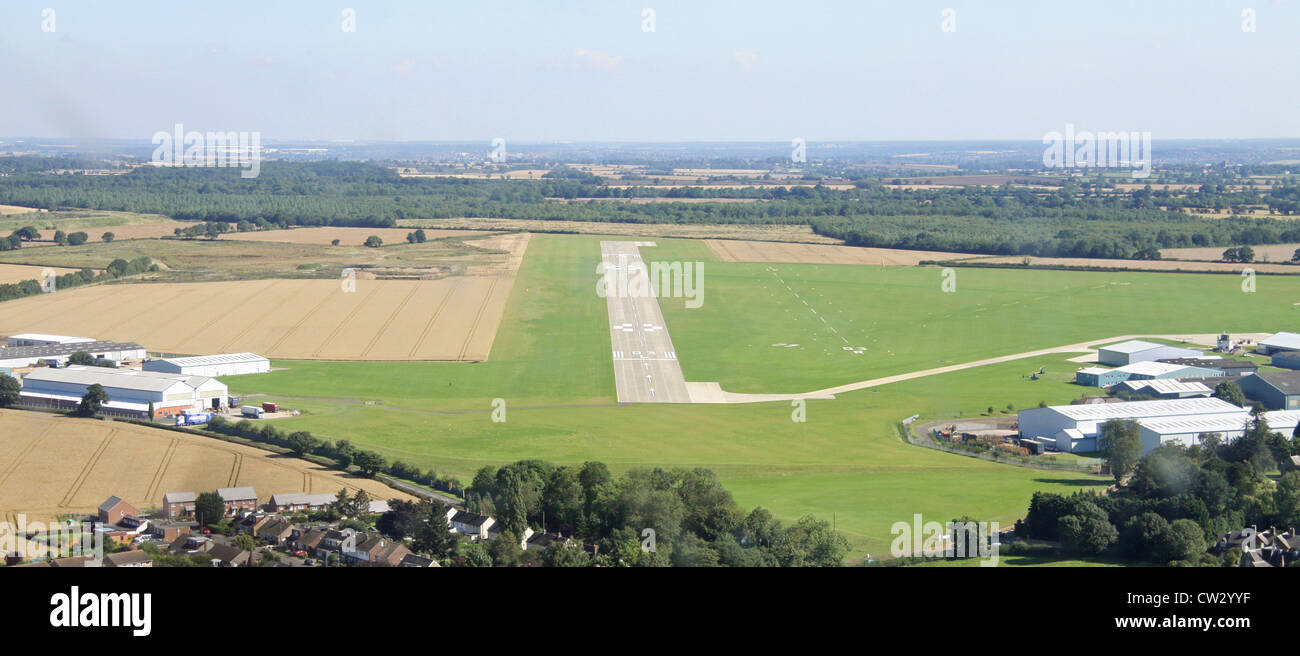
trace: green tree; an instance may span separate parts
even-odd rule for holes
[[[520,539],[517,534],[509,530],[504,530],[498,536],[488,544],[487,551],[492,560],[493,565],[497,567],[508,567],[517,564],[520,558],[522,551],[520,544]]]
[[[1129,520],[1119,537],[1119,546],[1122,552],[1128,557],[1135,560],[1157,560],[1160,554],[1161,542],[1168,527],[1168,522],[1159,514],[1152,512],[1146,512]]]
[[[1107,521],[1096,517],[1085,517],[1078,515],[1070,515],[1061,518],[1058,523],[1058,531],[1062,546],[1067,552],[1079,555],[1090,556],[1099,554],[1117,540],[1118,534],[1114,526]]]
[[[102,236],[102,240],[107,243],[112,242],[116,235],[112,232],[105,232]]]
[[[372,248],[376,248],[381,247],[383,243],[381,238],[375,235],[370,235],[372,236],[367,237],[364,243],[364,246]]]
[[[84,232],[78,231],[67,235],[67,243],[72,246],[78,246],[84,244],[88,241],[88,235]]]
[[[88,352],[84,351],[78,351],[71,354],[68,358],[67,363],[71,365],[93,366],[97,360]]]
[[[1132,473],[1142,455],[1143,446],[1141,441],[1140,428],[1135,421],[1111,419],[1103,424],[1098,436],[1104,459],[1110,467],[1115,480],[1119,481]]]
[[[0,373],[0,407],[15,407],[19,405],[21,401],[20,392],[21,386],[17,379],[7,374]]]
[[[1235,405],[1244,407],[1246,403],[1245,395],[1237,383],[1230,381],[1225,381],[1216,385],[1213,396],[1227,402]]]
[[[195,518],[201,526],[205,526],[215,524],[225,517],[225,504],[220,495],[213,491],[199,494],[195,502]]]
[[[241,534],[232,539],[232,546],[242,551],[253,552],[257,547],[256,540],[250,534]]]
[[[1161,541],[1163,558],[1168,561],[1185,560],[1197,557],[1206,551],[1204,531],[1197,523],[1190,519],[1177,519],[1170,523],[1164,533]]]
[[[585,550],[580,545],[563,545],[555,544],[545,551],[542,557],[542,564],[547,567],[585,567],[590,566],[591,560],[587,555]]]
[[[56,244],[61,246],[67,244],[68,238],[65,232],[61,230],[56,230],[54,236],[54,240]]]
[[[290,449],[300,458],[317,447],[320,442],[312,436],[310,432],[304,431],[297,431],[287,435],[286,442]]]
[[[357,451],[354,458],[354,462],[364,476],[372,477],[379,471],[383,469],[386,463],[386,459],[374,452],[370,451]]]
[[[102,408],[103,403],[110,402],[109,397],[101,384],[93,384],[87,387],[87,391],[83,396],[77,409],[77,413],[81,416],[90,417],[95,416]]]

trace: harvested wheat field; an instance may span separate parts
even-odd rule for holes
[[[898,266],[913,266],[925,260],[940,260],[970,258],[972,254],[858,247],[835,245],[719,240],[710,239],[705,241],[724,262],[754,262]]]
[[[1191,248],[1173,248],[1161,249],[1161,257],[1167,259],[1191,260],[1200,261],[1217,261],[1222,259],[1222,254],[1229,247],[1193,247]],[[1256,245],[1251,247],[1255,254],[1255,262],[1289,262],[1300,247],[1297,243],[1284,244]]]
[[[68,268],[46,267],[31,265],[0,264],[0,284],[16,283],[27,280],[34,280],[41,281],[47,269],[52,270],[56,276],[74,272],[77,270]]]
[[[366,239],[372,235],[379,236],[385,245],[407,244],[406,236],[415,229],[331,227],[314,227],[263,231],[237,232],[223,234],[219,239],[322,245],[329,245],[337,238],[341,245],[363,245]],[[437,230],[425,229],[427,239],[480,234],[480,231],[466,230]]]
[[[37,212],[47,212],[49,210],[32,208],[28,207],[11,205],[0,205],[0,215],[10,215],[23,214]]]
[[[120,422],[76,418],[30,411],[0,410],[0,514],[12,523],[19,512],[27,515],[29,520],[47,520],[74,513],[89,513],[110,496],[117,495],[142,510],[160,507],[164,493],[172,491],[208,492],[220,487],[253,486],[261,500],[267,501],[272,494],[284,492],[330,493],[346,487],[351,495],[362,488],[374,499],[409,499],[413,497],[370,479],[348,475],[296,458],[202,436]]]
[[[431,280],[372,280],[359,276],[351,285],[342,280],[276,279],[231,282],[126,284],[85,287],[6,302],[0,318],[0,335],[27,332],[92,335],[98,338],[138,342],[155,352],[198,354],[250,351],[274,358],[341,360],[487,360],[529,235],[499,235],[493,243],[508,253],[481,256],[483,270],[471,268],[471,274]]]

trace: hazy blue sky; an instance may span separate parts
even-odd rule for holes
[[[1142,0],[1071,2],[1048,0],[773,2],[618,0],[339,2],[273,0],[246,2],[6,0],[0,8],[0,85],[7,92],[0,108],[0,135],[146,138],[181,121],[188,130],[259,130],[265,139],[516,140],[760,140],[1036,139],[1071,122],[1080,130],[1149,130],[1155,138],[1300,136],[1300,8],[1294,0]],[[956,32],[940,30],[944,9],[955,9]],[[356,11],[356,32],[342,31],[342,10]],[[54,8],[55,32],[42,31],[42,9]],[[642,31],[644,7],[655,9],[655,32]],[[1244,8],[1255,10],[1256,32],[1242,31]]]

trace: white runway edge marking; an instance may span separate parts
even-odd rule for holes
[[[690,395],[657,299],[654,295],[631,297],[607,293],[606,299],[610,325],[611,348],[618,402],[690,403]],[[639,252],[639,246],[654,244],[634,241],[601,241],[602,271],[605,276],[624,275],[631,279],[649,274]],[[648,290],[649,284],[638,286]],[[614,291],[607,285],[607,292]]]

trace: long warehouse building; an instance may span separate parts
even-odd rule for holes
[[[226,354],[170,358],[148,360],[143,365],[143,370],[170,373],[215,377],[262,373],[270,371],[270,363],[267,358],[251,353],[232,353]]]
[[[92,341],[88,342],[61,343],[23,346],[0,347],[0,369],[14,369],[31,366],[41,363],[48,365],[60,366],[66,363],[69,357],[75,353],[84,351],[97,359],[119,362],[127,360],[143,360],[147,355],[144,347],[134,342]]]
[[[1248,410],[1217,398],[1199,398],[1054,406],[1021,411],[1018,414],[1021,438],[1039,438],[1055,444],[1058,451],[1069,452],[1091,452],[1099,450],[1097,438],[1103,424],[1112,419],[1142,421],[1147,420],[1194,417],[1204,415],[1239,415],[1244,423]]]
[[[71,366],[64,368],[39,368],[25,376],[20,394],[24,405],[68,409],[76,408],[90,385],[101,384],[110,400],[103,407],[107,415],[146,417],[152,403],[155,417],[172,416],[190,412],[216,409],[227,406],[228,390],[226,385],[210,377],[183,375],[92,367]]]

